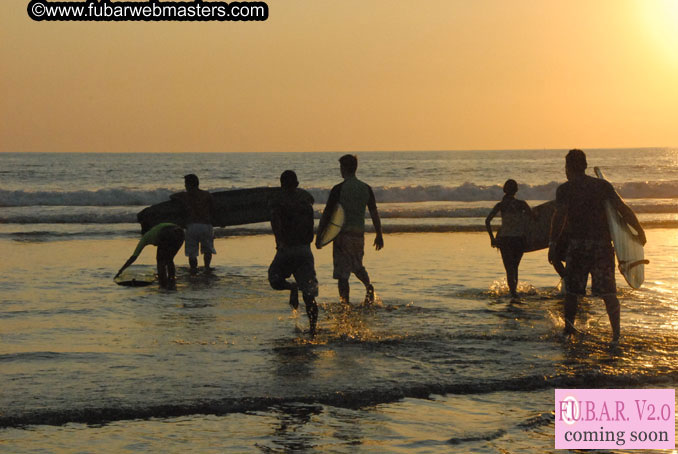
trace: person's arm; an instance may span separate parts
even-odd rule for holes
[[[276,245],[276,249],[283,246],[281,239],[281,229],[280,208],[278,204],[274,203],[271,207],[270,211],[271,213],[271,226],[275,239]]]
[[[496,241],[492,231],[491,222],[492,220],[500,210],[501,203],[497,203],[488,215],[485,221],[485,225],[491,240],[491,246],[496,248]]]
[[[380,218],[378,211],[374,194],[370,186],[369,188],[369,197],[367,206],[375,229],[376,235],[373,245],[377,251],[383,249],[384,243],[382,229]]]
[[[320,236],[329,222],[329,218],[330,219],[335,207],[339,202],[340,191],[342,186],[340,184],[333,187],[329,195],[327,202],[320,219],[317,231],[316,240],[316,248],[321,249],[320,240]]]
[[[215,199],[213,195],[212,194],[208,192],[209,196],[209,208],[208,206],[210,222],[213,226],[215,224],[217,212]]]
[[[115,276],[114,279],[116,278],[128,267],[136,260],[138,256],[136,255],[132,255],[125,263],[120,269]]]
[[[153,235],[153,229],[143,235],[138,243],[132,255],[125,263],[120,269],[115,276],[114,279],[118,277],[121,273],[135,261],[140,254],[144,247],[151,242],[151,239]]]
[[[551,222],[550,238],[548,256],[549,263],[553,264],[558,259],[556,250],[558,241],[564,229],[567,218],[567,211],[561,207],[557,207],[553,215]]]
[[[634,212],[624,202],[613,189],[613,194],[611,197],[614,206],[628,225],[630,225],[636,232],[638,241],[643,245],[645,245],[647,241],[646,236],[644,230],[641,225]]]
[[[559,240],[564,230],[567,220],[567,206],[564,202],[564,196],[563,191],[559,188],[556,193],[556,208],[551,221],[550,236],[548,256],[549,263],[553,264],[558,261],[557,246]]]

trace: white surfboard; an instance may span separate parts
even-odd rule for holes
[[[337,203],[333,213],[323,231],[319,233],[320,241],[320,248],[328,244],[335,239],[340,232],[343,226],[345,217],[344,211],[342,205]]]
[[[628,284],[635,289],[640,288],[644,280],[644,265],[650,262],[644,258],[644,251],[643,246],[637,239],[635,231],[625,222],[621,215],[609,201],[605,201],[605,207],[606,215],[618,262],[618,267],[620,272],[624,277]],[[594,167],[594,172],[598,178],[605,179],[603,173],[598,167]]]

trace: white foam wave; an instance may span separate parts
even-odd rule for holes
[[[0,223],[9,224],[137,224],[136,215],[132,213],[108,213],[104,214],[92,213],[84,213],[49,213],[45,214],[37,213],[15,214],[7,216],[0,216]]]
[[[9,207],[32,206],[143,206],[155,204],[167,200],[174,191],[166,188],[159,188],[152,190],[106,189],[91,191],[80,190],[76,191],[26,191],[22,190],[16,191],[0,190],[0,206]]]
[[[0,190],[0,206],[9,207],[32,206],[147,206],[167,200],[173,191],[167,188],[160,188],[149,190],[116,188],[91,191],[21,191]],[[456,202],[499,201],[503,195],[502,185],[479,185],[468,181],[460,185],[400,186],[383,186],[373,187],[378,203],[401,203],[443,201]],[[634,182],[615,186],[622,197],[629,199],[678,199],[678,181],[658,181],[656,182]],[[527,200],[550,200],[554,198],[559,182],[550,182],[542,185],[521,185],[518,197]],[[330,188],[307,188],[314,197],[317,203],[326,203]],[[222,190],[239,188],[223,188]]]

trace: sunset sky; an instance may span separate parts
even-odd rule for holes
[[[126,22],[33,22],[26,13],[27,0],[0,1],[0,151],[163,152],[331,151],[583,148],[678,146],[678,0],[429,0],[418,2],[399,0],[268,0],[270,18],[264,22]]]

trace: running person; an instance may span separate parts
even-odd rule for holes
[[[610,183],[604,180],[586,175],[587,162],[584,152],[578,149],[572,149],[566,156],[566,170],[567,182],[559,186],[556,193],[556,211],[552,221],[549,252],[549,260],[552,264],[557,258],[556,244],[562,234],[566,232],[568,240],[565,277],[566,295],[564,308],[565,334],[570,335],[576,332],[574,325],[580,295],[584,295],[589,273],[592,281],[592,293],[604,300],[612,331],[613,341],[618,341],[620,334],[620,305],[616,293],[615,270],[615,258],[604,205],[606,201],[610,201],[624,219],[637,233],[641,245],[646,243],[645,233],[634,213],[619,197]]]
[[[116,278],[137,259],[146,245],[153,245],[157,246],[156,258],[159,284],[163,288],[172,289],[176,288],[176,269],[173,260],[184,241],[184,231],[180,226],[170,223],[162,223],[153,227],[140,239],[134,252],[124,265],[120,268],[115,277]]]
[[[349,295],[350,291],[349,278],[352,272],[365,285],[366,291],[365,303],[374,303],[374,288],[370,281],[367,271],[363,265],[365,221],[365,210],[368,209],[376,232],[374,243],[376,251],[382,249],[384,244],[380,219],[373,191],[369,185],[357,179],[356,174],[358,163],[356,155],[344,155],[339,159],[341,176],[345,178],[343,182],[333,187],[320,220],[318,230],[319,234],[324,230],[337,204],[341,204],[345,214],[345,220],[341,231],[333,243],[333,277],[338,280],[338,288],[340,300],[345,303],[349,303]],[[316,247],[320,249],[320,234],[316,238]]]
[[[497,203],[486,218],[485,224],[491,240],[492,247],[498,247],[501,253],[502,259],[506,272],[509,289],[512,298],[518,298],[517,290],[518,278],[518,268],[525,249],[525,238],[527,223],[531,214],[530,206],[524,201],[516,199],[515,195],[519,189],[515,180],[510,179],[505,182],[503,189],[505,195],[501,202]],[[497,233],[497,239],[493,235],[491,221],[497,213],[501,213],[502,224]]]
[[[309,331],[311,336],[315,336],[316,332],[318,313],[318,308],[315,298],[318,294],[318,285],[314,265],[314,259],[310,245],[313,239],[314,220],[313,215],[313,197],[306,192],[297,189],[299,183],[295,171],[287,170],[282,173],[280,179],[282,190],[281,195],[271,201],[271,224],[276,242],[276,255],[268,270],[268,277],[271,287],[276,290],[290,290],[290,304],[295,311],[298,307],[298,289],[301,289],[309,321]],[[286,281],[293,274],[296,282]]]
[[[214,235],[212,223],[215,213],[214,197],[207,191],[199,189],[199,178],[192,173],[184,177],[186,191],[169,196],[172,200],[176,200],[182,203],[188,212],[188,217],[186,227],[186,235],[185,254],[189,260],[191,274],[197,274],[198,258],[199,252],[203,253],[205,272],[211,272],[210,266],[213,254],[217,254],[213,244]]]

